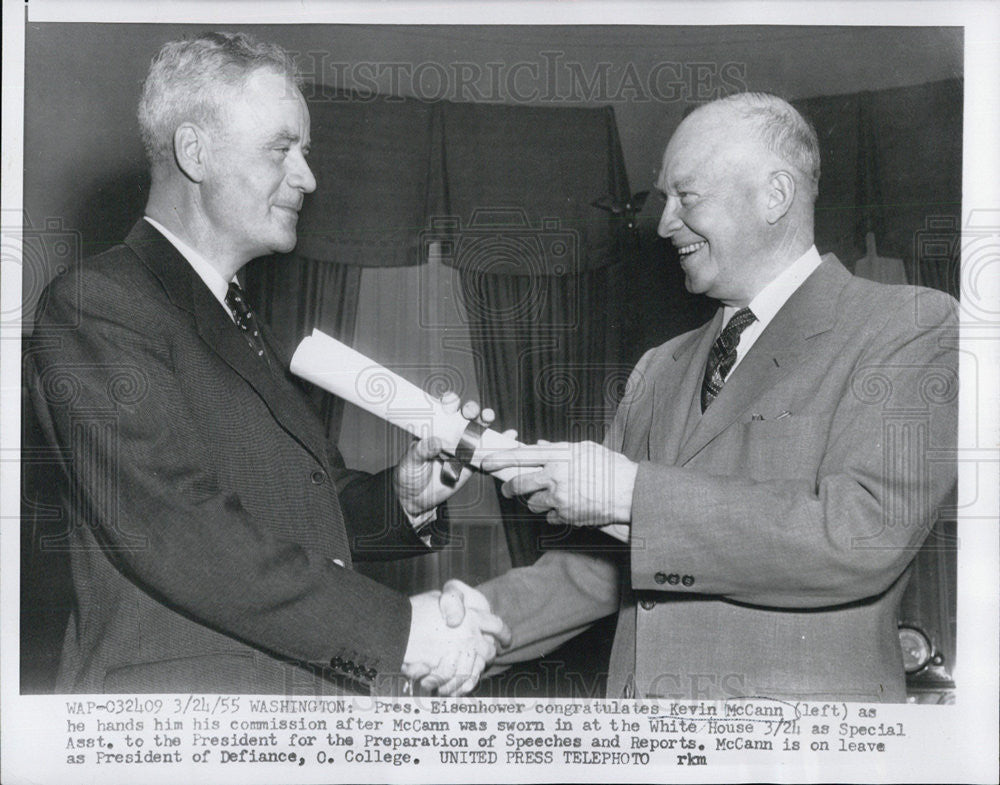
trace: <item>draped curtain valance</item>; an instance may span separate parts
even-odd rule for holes
[[[622,250],[623,222],[613,213],[592,205],[602,197],[617,205],[628,200],[627,176],[612,109],[520,106],[443,102],[427,103],[416,99],[351,93],[318,87],[308,89],[317,191],[307,199],[300,218],[298,254],[314,260],[371,267],[425,264],[430,243],[441,243],[443,262],[466,271],[535,276],[573,274],[617,261]]]

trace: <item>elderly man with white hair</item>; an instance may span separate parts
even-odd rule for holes
[[[66,486],[62,500],[69,538],[76,600],[65,637],[57,688],[59,692],[368,693],[406,688],[404,673],[420,673],[447,695],[469,690],[507,632],[480,597],[460,624],[446,625],[435,592],[406,597],[355,572],[353,562],[428,553],[436,507],[462,485],[442,482],[439,440],[416,440],[395,468],[372,475],[348,470],[309,400],[289,375],[286,359],[248,303],[236,275],[250,259],[294,248],[299,208],[317,185],[309,166],[310,119],[293,60],[282,48],[241,34],[211,33],[193,39],[167,42],[153,61],[140,100],[139,120],[152,175],[146,213],[121,244],[83,262],[50,284],[26,358],[26,376],[43,432],[64,459]],[[457,395],[446,404],[457,411]]]
[[[911,562],[955,482],[957,335],[955,302],[945,294],[910,286],[887,286],[856,278],[834,257],[821,257],[813,243],[813,215],[821,168],[816,133],[792,106],[771,94],[737,94],[702,106],[683,120],[667,145],[657,185],[666,201],[658,231],[676,247],[688,289],[720,301],[713,320],[646,353],[635,369],[604,444],[541,444],[494,455],[483,467],[539,466],[504,485],[507,495],[523,495],[530,509],[578,526],[612,526],[628,544],[624,554],[548,552],[533,566],[516,569],[479,587],[514,631],[514,645],[502,660],[524,659],[548,651],[602,616],[618,611],[607,697],[825,699],[900,702],[906,695],[896,616]]]

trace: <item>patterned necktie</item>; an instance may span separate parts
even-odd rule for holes
[[[701,393],[701,408],[703,413],[722,389],[726,377],[732,368],[737,358],[737,348],[742,332],[755,321],[756,317],[749,308],[742,308],[733,315],[711,348],[705,371]]]
[[[235,282],[230,282],[226,298],[226,303],[233,314],[235,323],[241,330],[248,343],[257,356],[261,357],[270,365],[269,361],[265,353],[263,341],[254,315],[246,301],[245,294],[240,286]]]

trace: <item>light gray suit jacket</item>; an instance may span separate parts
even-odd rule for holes
[[[525,659],[550,650],[600,616],[620,610],[608,681],[608,696],[722,699],[739,696],[872,701],[903,701],[906,689],[895,620],[909,565],[936,518],[938,508],[954,487],[957,395],[957,321],[954,300],[939,292],[907,286],[888,286],[857,279],[830,256],[790,298],[738,366],[704,416],[700,411],[699,392],[707,355],[720,326],[721,310],[711,322],[646,353],[638,363],[605,444],[640,463],[633,498],[630,555],[623,561],[593,553],[548,552],[533,566],[514,570],[480,587],[516,633],[514,646],[502,661]]]

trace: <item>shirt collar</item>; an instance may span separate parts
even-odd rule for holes
[[[231,313],[226,301],[229,284],[213,266],[209,263],[205,257],[155,220],[148,216],[144,216],[144,219],[160,232],[178,251],[185,258],[213,295],[226,310],[227,314]]]
[[[769,323],[792,295],[816,269],[821,264],[822,260],[815,246],[811,246],[808,250],[761,290],[750,302],[748,306],[755,316],[761,329]],[[725,306],[723,318],[725,323],[740,309],[732,306]]]

